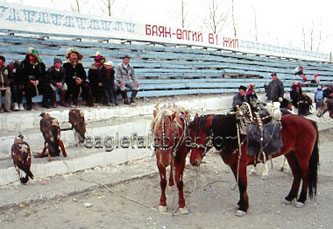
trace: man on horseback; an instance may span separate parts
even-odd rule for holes
[[[240,105],[244,102],[248,102],[248,100],[246,94],[246,89],[248,89],[244,86],[242,84],[239,88],[239,92],[233,97],[232,109],[235,111],[237,110],[237,106],[242,106]]]

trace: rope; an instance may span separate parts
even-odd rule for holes
[[[238,149],[239,151],[237,164],[237,168],[236,183],[234,187],[233,186],[232,190],[235,190],[236,186],[237,187],[239,180],[240,160],[242,154],[241,149],[240,134],[239,124],[237,122],[236,125],[237,129],[238,145]]]

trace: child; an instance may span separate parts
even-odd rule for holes
[[[318,85],[317,88],[317,89],[314,96],[314,100],[316,103],[316,110],[317,110],[320,103],[323,98],[323,96],[322,85]]]

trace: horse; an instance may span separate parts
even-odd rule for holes
[[[166,192],[165,194],[167,184],[166,173],[166,168],[170,166],[169,186],[173,186],[175,180],[178,190],[179,199],[178,204],[180,213],[187,214],[188,212],[185,202],[183,190],[184,186],[183,179],[183,174],[185,166],[186,157],[188,152],[185,142],[186,136],[188,119],[187,114],[183,109],[174,105],[170,106],[165,106],[159,109],[159,103],[155,106],[154,113],[154,119],[152,123],[152,132],[154,136],[154,144],[157,166],[159,171],[161,192],[159,207],[160,212],[167,212]]]
[[[247,165],[257,163],[264,158],[262,157],[251,156],[247,154],[248,143],[246,135],[241,134],[237,113],[230,113],[221,115],[212,115],[195,116],[194,120],[189,124],[188,135],[192,142],[190,159],[190,163],[195,166],[199,166],[203,158],[209,149],[214,146],[219,152],[224,162],[229,165],[236,179],[240,194],[236,216],[245,216],[249,206],[249,202],[247,192]],[[312,198],[315,194],[316,196],[319,158],[318,141],[319,137],[316,123],[303,117],[291,114],[282,116],[281,121],[282,128],[281,133],[283,146],[279,152],[271,156],[274,158],[285,154],[293,175],[293,181],[291,189],[289,193],[284,199],[285,204],[291,204],[293,200],[297,198],[299,187],[302,179],[302,189],[294,207],[303,207],[307,197],[307,188],[309,191],[309,197]]]
[[[322,117],[328,110],[329,112],[330,119],[331,118],[333,118],[333,99],[331,98],[327,98],[325,97],[319,104],[317,111],[317,117]]]

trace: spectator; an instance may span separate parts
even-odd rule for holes
[[[316,92],[315,90],[314,100],[316,104],[316,110],[317,110],[319,105],[323,98],[323,94],[322,85],[318,85],[317,88]]]
[[[314,76],[313,83],[315,83],[317,85],[321,84],[320,83],[319,74],[315,74]]]
[[[254,84],[249,84],[247,87],[246,95],[247,97],[248,103],[250,104],[251,108],[252,111],[257,110],[259,110],[261,106],[260,103],[260,101],[255,91],[256,87]]]
[[[87,76],[85,71],[83,65],[79,62],[83,57],[79,52],[74,49],[68,49],[67,52],[66,56],[67,60],[63,65],[64,68],[66,73],[66,79],[65,81],[68,87],[67,93],[70,98],[72,101],[74,106],[77,106],[78,98],[80,93],[80,89],[82,89],[82,92],[83,96],[86,100],[86,104],[91,107],[92,105],[93,107],[93,102],[91,90],[89,85],[86,81]]]
[[[27,110],[32,110],[32,96],[39,96],[40,92],[43,96],[42,107],[46,108],[50,108],[48,101],[51,95],[50,87],[48,86],[45,73],[45,65],[39,57],[38,50],[31,48],[29,48],[29,52],[26,54],[25,58],[21,63],[22,68],[24,77],[26,81],[25,88],[25,96],[27,100]]]
[[[24,109],[22,101],[23,97],[24,85],[26,84],[25,80],[21,66],[21,62],[18,60],[15,60],[11,61],[8,67],[8,73],[9,75],[12,80],[11,85],[11,89],[13,105],[13,110],[16,111],[20,110],[23,111]]]
[[[299,107],[299,103],[301,99],[302,94],[302,90],[301,83],[296,81],[292,83],[290,94],[290,98],[292,103],[294,107],[298,109]]]
[[[5,100],[4,109],[5,112],[9,112],[10,110],[11,93],[10,86],[10,80],[8,74],[8,68],[5,64],[5,58],[4,56],[0,56],[0,112],[3,112],[2,105],[2,96],[4,95]]]
[[[62,66],[62,60],[59,58],[55,57],[54,60],[54,65],[49,68],[48,69],[46,75],[50,84],[50,85],[52,92],[52,107],[55,108],[57,107],[57,103],[56,99],[57,91],[60,92],[60,101],[62,106],[66,107],[68,106],[66,103],[65,99],[65,95],[67,91],[68,88],[66,82],[65,84],[66,74],[65,70]]]
[[[134,69],[129,63],[130,61],[130,57],[126,54],[123,58],[122,63],[118,64],[117,68],[116,69],[116,81],[117,79],[119,86],[120,84],[120,89],[122,96],[124,100],[124,104],[129,104],[127,93],[124,89],[128,88],[132,90],[130,103],[132,104],[130,105],[136,105],[135,98],[137,94],[138,90],[139,84],[136,79]]]
[[[295,68],[294,73],[297,77],[298,76],[302,77],[302,81],[305,82],[307,81],[307,79],[303,71],[304,71],[304,68],[301,66],[299,66]]]
[[[232,109],[235,111],[237,110],[237,106],[239,106],[244,102],[248,102],[248,100],[246,94],[246,89],[247,89],[246,87],[241,85],[239,88],[239,92],[233,97]]]
[[[107,99],[108,99],[108,105],[115,106],[113,105],[118,105],[117,100],[116,102],[116,97],[117,85],[114,80],[115,78],[115,70],[113,69],[113,65],[112,61],[107,61],[104,65],[106,69],[106,78],[103,79],[103,86],[105,87]]]
[[[105,91],[103,87],[102,80],[102,78],[106,78],[102,75],[104,74],[105,76],[106,72],[106,71],[104,67],[105,57],[103,56],[98,52],[97,52],[95,57],[94,58],[94,62],[89,69],[88,73],[89,85],[90,86],[93,97],[94,98],[96,103],[101,104],[102,102],[102,98],[105,98]]]
[[[329,84],[326,89],[323,90],[323,97],[326,98],[324,97],[329,98],[333,98],[333,84]]]
[[[266,91],[267,100],[269,101],[276,102],[280,102],[280,104],[283,100],[284,92],[284,86],[282,82],[278,78],[277,73],[273,73],[271,74],[272,80],[268,85]]]

